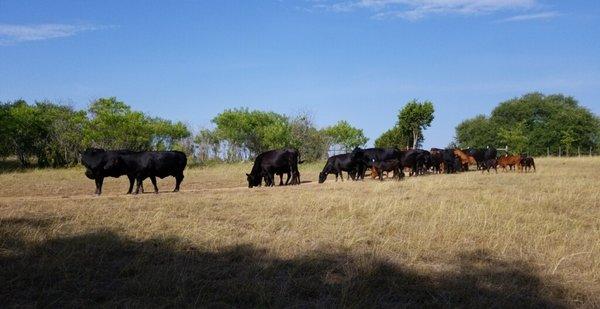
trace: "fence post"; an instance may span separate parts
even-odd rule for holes
[[[547,147],[547,155],[549,158],[550,154],[549,147]]]
[[[561,146],[559,146],[559,157],[563,156],[562,155]]]
[[[580,150],[580,146],[578,146],[578,157],[582,156],[581,155]]]

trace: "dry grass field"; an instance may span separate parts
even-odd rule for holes
[[[159,180],[160,194],[125,195],[127,178],[107,179],[102,197],[93,197],[94,183],[83,176],[83,168],[0,173],[0,303],[4,306],[77,307],[93,305],[126,307],[205,306],[228,307],[422,307],[600,307],[600,158],[539,158],[537,173],[489,173],[471,172],[454,175],[431,175],[397,181],[334,182],[331,176],[325,184],[315,183],[322,164],[301,165],[302,186],[248,189],[243,174],[251,169],[249,164],[225,165],[187,170],[181,193],[171,193],[174,179]]]

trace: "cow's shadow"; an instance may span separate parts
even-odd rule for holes
[[[0,298],[7,307],[83,307],[87,306],[130,307],[228,306],[237,307],[423,307],[560,307],[566,305],[561,300],[567,292],[557,282],[541,279],[531,265],[518,261],[502,261],[483,251],[466,252],[457,256],[442,270],[434,274],[424,273],[385,261],[358,255],[317,251],[289,259],[275,257],[266,250],[246,244],[212,250],[194,246],[176,238],[138,240],[107,230],[66,237],[53,237],[41,242],[27,242],[25,233],[45,233],[56,226],[47,220],[12,219],[0,221]]]

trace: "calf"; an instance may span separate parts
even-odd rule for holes
[[[357,170],[358,170],[358,176],[360,179],[364,179],[366,169],[372,167],[374,162],[385,161],[383,160],[400,159],[401,157],[401,153],[398,149],[392,148],[376,148],[362,149],[358,147],[352,151],[359,163]]]
[[[372,165],[377,171],[378,176],[381,182],[383,179],[383,172],[393,172],[393,178],[400,180],[405,176],[402,170],[402,164],[400,160],[396,159],[390,159],[392,160],[376,161],[372,161]]]
[[[513,170],[513,169],[516,165],[520,170],[521,166],[521,163],[520,165],[521,160],[521,156],[513,155],[504,155],[498,158],[498,165],[504,170],[502,171],[506,171],[506,167],[509,167],[509,170]]]
[[[497,170],[498,160],[496,159],[490,159],[485,161],[484,161],[481,167],[482,173],[487,170],[488,174],[491,168],[493,168],[497,174]]]
[[[520,164],[526,173],[527,172],[533,168],[534,173],[536,170],[534,159],[533,157],[526,156],[522,156],[520,163]]]
[[[343,182],[343,173],[344,171],[348,173],[349,177],[351,177],[354,181],[359,162],[357,160],[354,153],[348,153],[344,154],[336,155],[329,157],[322,171],[319,175],[319,183],[323,183],[326,179],[328,174],[335,174],[336,182],[338,179],[338,175],[341,176]]]

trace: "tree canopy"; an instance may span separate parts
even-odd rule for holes
[[[407,147],[418,148],[424,140],[423,131],[430,126],[434,118],[434,105],[429,101],[420,102],[417,100],[411,100],[399,111],[397,121],[394,127],[383,133],[375,142],[375,147],[384,147],[388,148],[393,147],[401,149]]]
[[[360,146],[364,146],[368,142],[368,138],[364,136],[363,130],[351,126],[347,121],[343,120],[334,125],[324,128],[323,131],[324,135],[328,138],[331,145],[338,145],[342,147],[347,150],[350,150]]]
[[[35,158],[38,166],[63,166],[76,163],[79,156],[78,152],[88,147],[99,147],[109,149],[153,150],[172,149],[178,141],[191,135],[184,123],[173,123],[168,120],[150,117],[140,112],[132,111],[129,106],[115,98],[102,98],[91,103],[87,111],[83,110],[78,111],[69,106],[60,105],[47,101],[37,102],[31,105],[22,100],[0,104],[0,157],[16,156],[22,166],[29,166],[31,158]]]
[[[560,146],[563,150],[574,149],[579,147],[583,149],[597,148],[600,142],[600,120],[586,108],[580,106],[574,98],[560,94],[546,95],[539,93],[532,93],[500,103],[493,111],[489,118],[482,115],[464,121],[456,127],[456,140],[460,147],[483,147],[490,146],[501,147],[508,146],[510,151],[519,152],[528,152],[534,155],[544,154],[549,150],[556,153]]]

